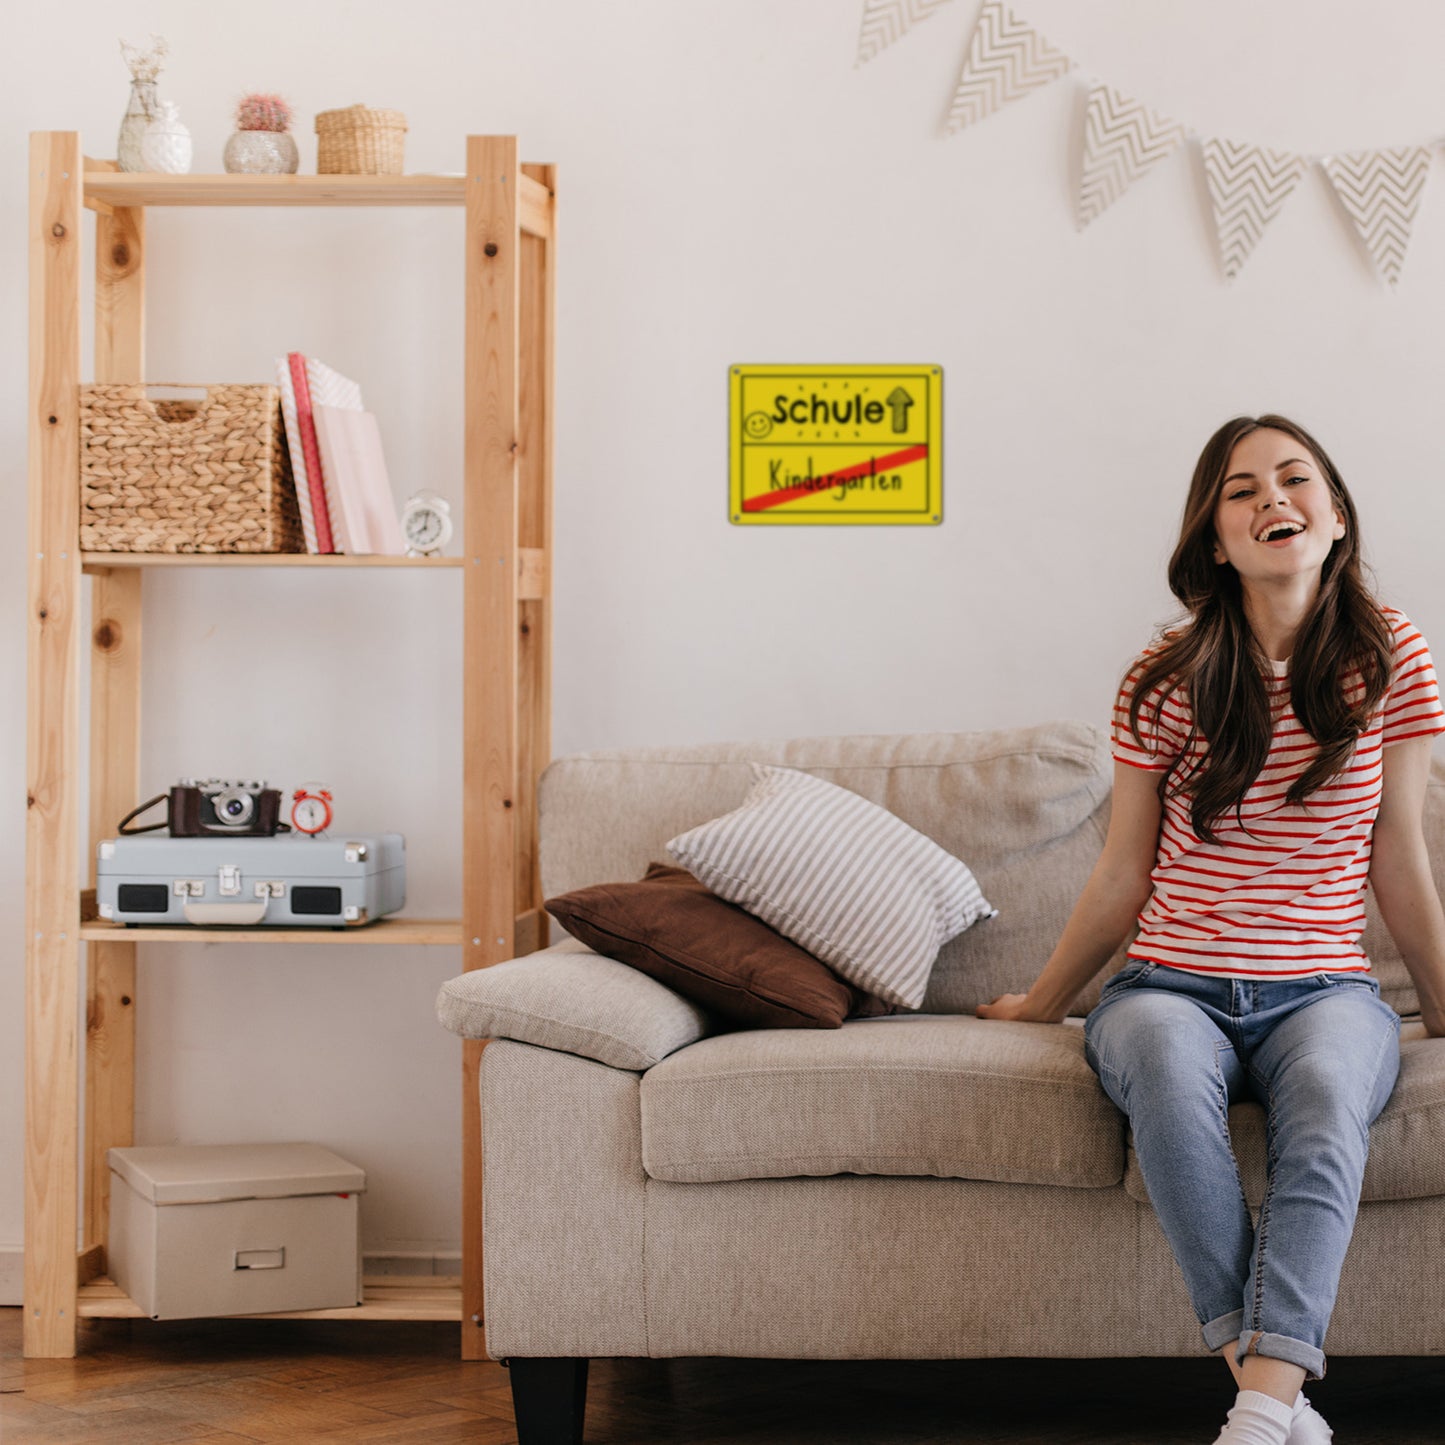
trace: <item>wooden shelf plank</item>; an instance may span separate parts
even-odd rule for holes
[[[461,1285],[457,1278],[433,1277],[382,1276],[363,1279],[363,1305],[353,1307],[240,1316],[235,1318],[363,1321],[418,1321],[461,1322]],[[79,1288],[76,1312],[83,1318],[136,1319],[147,1318],[140,1309],[110,1278],[102,1276]]]
[[[84,922],[80,929],[81,940],[92,942],[236,943],[434,945],[460,946],[462,939],[461,921],[385,918],[361,927],[336,928],[232,927],[228,928],[183,926],[132,927],[100,920]]]
[[[288,567],[355,568],[362,567],[463,568],[466,559],[462,557],[403,557],[371,555],[318,555],[294,553],[257,553],[235,554],[193,553],[115,553],[85,552],[81,555],[83,572],[102,573],[115,569],[138,569],[156,567]],[[549,567],[547,550],[540,548],[518,548],[518,601],[545,599],[548,594]]]
[[[405,557],[373,555],[315,555],[300,553],[117,553],[83,552],[82,568],[87,571],[117,568],[181,567],[266,567],[270,566],[335,568],[340,567],[435,567],[460,568],[465,564],[462,557]]]
[[[86,169],[84,180],[85,205],[95,207],[196,206],[463,206],[465,202],[465,175],[244,175],[238,174],[170,175]],[[545,238],[551,235],[552,193],[532,177],[518,174],[519,226],[525,233]]]
[[[170,206],[461,206],[464,202],[465,177],[438,175],[302,175],[200,174],[172,175],[144,172],[87,171],[84,180],[85,199],[119,207]]]

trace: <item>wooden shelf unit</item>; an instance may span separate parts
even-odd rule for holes
[[[103,1274],[109,1200],[108,1148],[133,1144],[137,944],[173,942],[438,945],[459,949],[459,969],[486,966],[546,945],[536,858],[536,782],[550,757],[553,348],[556,196],[555,166],[519,164],[516,137],[466,137],[465,174],[454,176],[171,176],[120,173],[113,162],[84,158],[78,132],[33,132],[30,143],[30,298],[24,1342],[27,1357],[74,1356],[78,1317],[139,1314]],[[82,213],[95,213],[95,382],[122,383],[144,380],[145,209],[175,206],[459,206],[464,208],[464,533],[458,558],[84,553],[79,549]],[[139,798],[141,603],[146,570],[179,566],[408,566],[462,571],[463,819],[460,920],[389,919],[357,930],[125,929],[86,916],[80,854],[93,888],[95,846]],[[368,1282],[366,1304],[353,1310],[304,1312],[302,1318],[459,1320],[464,1358],[482,1358],[480,1107],[476,1084],[481,1042],[462,1044],[463,1133],[462,1276],[459,1282],[401,1277]],[[90,788],[83,831],[78,769],[82,744],[89,748]],[[92,577],[89,644],[82,635],[82,575]],[[89,726],[80,714],[80,665],[89,657]]]

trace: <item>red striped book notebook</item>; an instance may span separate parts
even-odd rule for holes
[[[328,554],[351,550],[345,546],[335,513],[334,487],[329,486],[315,426],[315,409],[319,404],[362,410],[361,386],[323,363],[296,351],[276,359],[283,414],[306,546],[309,553]]]

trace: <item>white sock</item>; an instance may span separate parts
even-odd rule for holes
[[[1250,1390],[1240,1390],[1234,1406],[1228,1413],[1227,1422],[1213,1445],[1287,1445],[1295,1412],[1292,1406],[1263,1393]]]
[[[1329,1445],[1333,1438],[1333,1432],[1324,1419],[1301,1392],[1297,1396],[1294,1403],[1288,1445]]]

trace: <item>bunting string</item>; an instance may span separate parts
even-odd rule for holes
[[[1077,215],[1081,230],[1190,139],[1197,140],[1210,199],[1222,273],[1233,282],[1312,164],[1320,167],[1382,280],[1392,289],[1398,285],[1428,179],[1434,143],[1333,155],[1303,156],[1242,141],[1203,136],[1098,78],[1091,78],[1083,133]],[[1077,63],[1051,43],[1004,0],[983,0],[950,104],[945,131],[953,135],[1071,72]],[[943,0],[864,0],[857,65],[868,62],[948,1]]]

